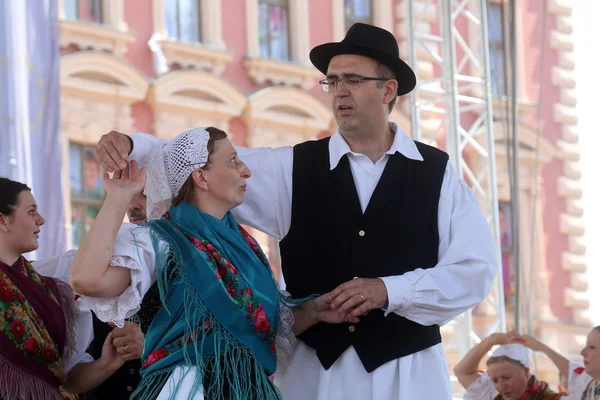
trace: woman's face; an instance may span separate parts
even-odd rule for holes
[[[529,378],[529,370],[509,361],[499,361],[488,365],[487,371],[494,384],[496,389],[502,397],[503,400],[519,400],[526,390]]]
[[[583,355],[585,368],[587,373],[596,379],[600,379],[600,332],[594,328],[587,336],[586,345],[581,352],[582,357]]]
[[[229,139],[222,139],[214,142],[213,152],[210,155],[210,161],[208,167],[202,171],[208,186],[208,192],[213,201],[221,207],[229,210],[241,204],[244,198],[244,193],[246,190],[246,179],[250,178],[251,172],[243,162],[239,160],[235,149]]]
[[[41,227],[45,222],[44,218],[39,214],[35,200],[31,192],[27,190],[23,190],[19,195],[18,203],[11,216],[3,216],[1,227],[4,239],[8,241],[8,247],[15,250],[19,255],[38,249],[38,239]]]

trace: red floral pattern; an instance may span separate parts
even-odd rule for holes
[[[23,295],[15,284],[0,270],[0,318],[0,329],[24,356],[30,357],[46,366],[52,373],[62,381],[65,376],[58,349],[34,308]],[[59,303],[59,301],[50,288],[45,277],[39,275],[28,261],[21,257],[13,267],[25,275],[41,288],[42,288],[52,301]]]
[[[231,262],[227,260],[224,256],[215,246],[204,239],[199,239],[189,234],[180,227],[175,225],[178,230],[183,233],[194,246],[207,255],[206,260],[213,268],[216,278],[221,280],[226,291],[239,308],[246,313],[245,319],[249,321],[257,332],[264,334],[263,339],[271,343],[272,352],[275,352],[274,347],[276,333],[273,322],[269,321],[262,306],[250,287],[245,286],[245,283],[238,278],[239,272]],[[265,255],[258,244],[241,225],[237,225],[240,231],[258,258],[264,263],[266,268],[270,268]],[[165,213],[165,219],[171,220],[169,213]]]
[[[149,354],[146,361],[142,367],[144,369],[149,367],[152,365],[168,356],[169,354],[167,350],[163,348],[161,348]]]

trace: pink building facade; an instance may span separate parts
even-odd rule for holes
[[[64,146],[64,185],[69,243],[75,248],[93,221],[103,198],[99,167],[93,161],[94,145],[102,134],[115,130],[127,133],[142,131],[168,139],[191,127],[213,125],[227,131],[235,144],[253,147],[291,145],[331,134],[337,127],[318,83],[322,76],[309,62],[309,49],[327,41],[341,40],[352,22],[367,22],[393,31],[407,60],[407,0],[95,0],[60,0],[61,78],[62,133]],[[542,1],[524,0],[517,11],[517,66],[510,67],[504,48],[509,35],[505,9],[501,0],[488,0],[488,28],[494,110],[498,188],[502,234],[503,268],[509,327],[511,323],[514,273],[511,256],[514,246],[510,236],[510,197],[506,147],[508,127],[505,117],[507,85],[506,77],[516,72],[518,77],[521,216],[520,220],[523,275],[524,320],[522,325],[566,354],[577,355],[590,325],[583,232],[580,178],[571,13],[570,1],[550,0],[544,17]],[[437,1],[414,0],[415,9],[425,29],[437,29]],[[408,97],[399,100],[390,118],[406,132],[411,132]],[[277,241],[257,232],[272,261],[278,274]],[[490,317],[483,311],[474,310],[474,327],[483,331]],[[540,358],[540,370],[552,382],[558,380],[548,361]],[[420,78],[426,78],[434,63],[425,59],[418,69]],[[449,345],[448,350],[450,364],[456,363],[457,354]]]

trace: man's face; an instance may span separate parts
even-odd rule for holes
[[[387,99],[386,93],[390,91],[388,84],[384,83],[383,87],[378,87],[378,81],[362,81],[359,87],[353,90],[342,89],[339,84],[336,91],[328,93],[328,98],[339,128],[343,131],[351,131],[367,124],[375,118],[387,118],[387,103],[383,100]],[[371,77],[379,77],[375,61],[367,57],[356,55],[339,55],[332,58],[329,64],[327,78],[338,78],[354,76]]]
[[[146,197],[142,191],[136,195],[128,205],[127,213],[130,223],[136,224],[140,224],[144,223],[147,217],[146,212]]]

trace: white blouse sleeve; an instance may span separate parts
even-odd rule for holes
[[[146,293],[156,280],[155,265],[155,254],[150,235],[150,228],[127,223],[123,223],[119,231],[114,245],[113,256],[110,261],[110,266],[116,266],[131,269],[131,284],[118,296],[110,298],[98,298],[87,296],[80,297],[102,322],[112,322],[122,328],[125,319],[130,317],[139,311],[142,300]]]
[[[76,339],[74,352],[66,352],[67,356],[62,358],[63,368],[67,373],[71,371],[73,367],[82,362],[90,362],[94,361],[92,356],[86,352],[93,339],[93,323],[90,309],[80,299],[75,302],[77,309],[74,319],[76,335]],[[75,250],[70,250],[59,256],[51,257],[36,261],[32,263],[35,270],[42,275],[59,279],[65,283],[69,281],[69,276],[71,268],[76,252]]]
[[[589,384],[593,379],[585,370],[584,365],[579,363],[574,362],[570,362],[569,367],[568,386],[569,396],[562,399],[580,400],[584,392],[587,388]]]
[[[492,381],[487,372],[483,372],[478,379],[471,384],[467,390],[464,396],[464,400],[493,400],[498,394],[497,390],[496,390]]]

